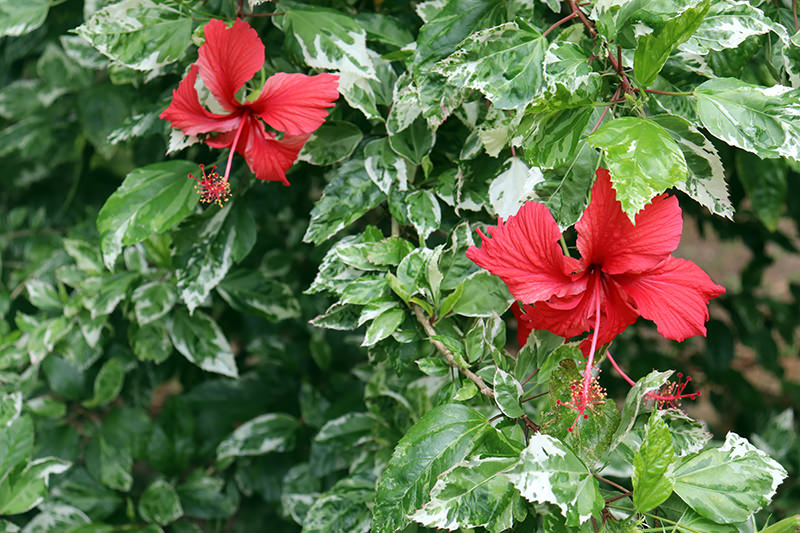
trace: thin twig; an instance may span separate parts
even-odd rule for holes
[[[800,30],[800,25],[798,24],[798,20],[797,7],[796,0],[792,0],[792,9],[794,21],[795,28],[796,32]]]
[[[559,26],[568,21],[578,16],[578,12],[573,12],[556,22],[547,29],[542,35],[543,38],[547,36],[548,34]]]
[[[600,125],[608,112],[612,107],[612,106],[616,105],[615,101],[619,95],[621,88],[622,87],[618,87],[616,91],[612,97],[611,103],[604,109],[601,115],[590,132],[593,133]]]
[[[570,0],[570,5],[572,9],[572,12],[577,14],[581,21],[584,25],[592,38],[597,37],[597,32],[595,28],[593,23],[581,12],[577,4],[576,0]]]
[[[524,381],[519,384],[524,387],[539,371],[539,368],[536,368]]]
[[[481,393],[491,398],[494,398],[494,391],[486,385],[482,378],[470,370],[459,365],[450,351],[443,343],[433,338],[437,334],[420,306],[412,303],[412,307],[417,319],[429,337],[429,341],[433,344],[442,355],[450,366],[459,370],[464,376],[475,384]]]
[[[550,390],[546,390],[539,393],[537,393],[527,397],[520,400],[520,404],[543,396],[549,394]]]
[[[625,493],[630,493],[630,491],[626,488],[608,479],[593,473],[593,477],[599,481],[602,481],[612,486]]]

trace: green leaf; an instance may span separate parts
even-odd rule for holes
[[[457,45],[475,31],[502,22],[506,14],[506,6],[498,0],[448,0],[436,13],[432,15],[420,29],[417,39],[417,46],[414,52],[413,61],[416,73],[428,68],[431,62],[438,60],[450,54],[456,49]]]
[[[285,35],[290,48],[299,52],[306,65],[319,69],[329,69],[357,75],[361,77],[375,79],[376,74],[366,46],[366,34],[363,28],[350,16],[335,10],[316,6],[312,7],[285,2],[286,8],[284,14],[272,17],[272,21]]]
[[[199,198],[194,188],[194,182],[186,176],[196,169],[196,164],[188,161],[175,160],[151,165],[134,170],[128,174],[122,184],[108,199],[98,215],[97,226],[100,236],[104,263],[111,270],[123,246],[141,242],[151,235],[164,232],[176,225],[195,209]]]
[[[59,312],[63,309],[63,304],[54,286],[40,279],[30,279],[25,284],[26,293],[29,302],[41,310]]]
[[[370,531],[371,520],[370,505],[374,498],[374,482],[365,479],[353,478],[346,478],[339,481],[329,490],[315,499],[303,521],[303,533],[325,533],[337,531],[359,533],[366,533]]]
[[[34,0],[23,2],[16,0],[0,0],[0,37],[9,36],[9,37],[20,36],[29,33],[42,25],[46,19],[50,5],[50,0]]]
[[[634,73],[638,82],[645,88],[652,84],[672,51],[680,44],[687,40],[701,24],[710,5],[710,0],[702,0],[695,5],[689,6],[675,17],[669,20],[660,28],[641,37],[637,44],[634,56]]]
[[[798,527],[800,527],[800,515],[795,515],[795,516],[784,519],[761,530],[759,533],[792,533],[796,532]]]
[[[701,24],[689,39],[678,47],[680,51],[699,57],[705,57],[712,51],[721,51],[727,49],[736,48],[749,38],[774,31],[785,43],[788,38],[786,31],[781,25],[773,21],[764,15],[763,11],[745,0],[729,0],[724,2],[712,2]]]
[[[94,393],[92,399],[82,402],[84,407],[91,408],[106,405],[117,397],[121,391],[124,383],[124,377],[127,370],[125,363],[119,358],[112,358],[107,360],[99,370],[94,383]]]
[[[623,30],[628,23],[640,9],[648,3],[647,0],[597,0],[592,7],[591,17],[597,24],[597,29],[599,33],[606,37],[607,41],[615,41],[619,32]]]
[[[800,162],[800,90],[778,85],[768,88],[752,85],[736,79],[723,78],[709,80],[696,87],[694,93],[698,116],[704,126],[711,134],[729,144],[753,153],[763,158],[787,157]]]
[[[489,424],[485,416],[472,409],[459,404],[448,404],[436,408],[424,415],[404,436],[397,445],[391,459],[378,481],[373,512],[373,528],[376,533],[399,532],[408,524],[408,515],[420,509],[429,499],[429,494],[438,476],[450,468],[455,463],[468,457],[489,431],[495,431]]]
[[[520,418],[524,413],[520,401],[523,392],[523,388],[513,376],[497,367],[494,376],[493,384],[494,382],[495,401],[503,414],[510,418]]]
[[[0,427],[5,428],[18,419],[18,418],[22,412],[23,396],[21,392],[11,392],[3,395],[0,399]],[[10,448],[6,447],[7,451]]]
[[[674,478],[672,474],[672,468],[675,457],[672,439],[668,426],[662,418],[659,411],[654,411],[651,416],[646,427],[645,437],[634,457],[633,464],[634,470],[632,478],[633,492],[633,504],[639,513],[646,513],[663,503],[672,493]]]
[[[654,370],[646,376],[638,381],[628,392],[622,411],[619,425],[613,436],[609,451],[613,451],[624,439],[628,433],[632,430],[642,407],[642,403],[647,393],[659,390],[667,381],[672,374],[672,371],[660,372]]]
[[[506,475],[525,498],[532,502],[555,504],[566,518],[567,525],[578,526],[593,517],[598,517],[605,503],[597,481],[581,460],[566,446],[560,441],[549,435],[538,434],[531,436],[527,447],[522,451],[519,461]]]
[[[95,12],[92,17],[74,31],[104,55],[118,63],[132,69],[150,71],[177,61],[191,41],[192,27],[192,18],[177,10],[150,0],[123,0]]]
[[[197,312],[192,316],[183,309],[179,309],[171,315],[167,326],[171,340],[178,351],[192,363],[207,371],[217,373],[234,378],[238,377],[234,355],[227,340],[219,327],[213,319],[201,312]]]
[[[335,173],[333,178],[323,192],[323,196],[311,211],[311,217],[308,228],[303,238],[304,242],[320,244],[379,204],[385,198],[379,188],[374,185],[364,167],[364,160],[350,159],[343,164]]]
[[[592,116],[593,108],[586,106],[575,108],[541,112],[533,114],[529,118],[531,125],[524,139],[523,144],[526,159],[534,165],[543,168],[554,168],[567,164],[574,160],[582,137]]]
[[[132,328],[129,332],[131,348],[138,359],[142,361],[152,361],[156,363],[160,363],[166,360],[172,352],[172,344],[167,327],[163,321],[156,321],[137,328]]]
[[[439,476],[430,494],[430,501],[409,517],[413,520],[429,528],[447,529],[484,527],[492,533],[498,533],[512,527],[516,519],[521,520],[526,513],[519,494],[504,474],[518,462],[516,457],[487,457],[460,462]]]
[[[217,462],[224,462],[227,458],[247,456],[262,455],[266,453],[291,451],[294,447],[297,431],[301,425],[295,417],[281,413],[269,413],[255,418],[241,425],[218,445],[216,450]]]
[[[388,137],[389,144],[393,150],[416,165],[421,164],[424,157],[430,153],[435,143],[436,137],[426,121],[421,118],[417,118],[406,128]]]
[[[428,236],[438,229],[441,223],[441,209],[437,199],[433,192],[429,189],[413,191],[406,198],[406,213],[409,220],[416,230],[422,243],[425,242]]]
[[[493,179],[489,189],[489,201],[493,210],[496,215],[505,219],[516,214],[522,205],[527,201],[536,197],[535,186],[544,179],[541,170],[536,167],[529,168],[520,158],[512,157],[504,163],[501,173]]]
[[[262,273],[258,271],[241,269],[231,273],[217,286],[217,290],[224,300],[235,309],[242,312],[261,316],[272,322],[300,317],[300,306],[291,288],[287,285],[275,280],[269,279]]]
[[[456,303],[453,308],[453,313],[464,316],[475,317],[488,317],[494,314],[501,315],[509,308],[513,300],[505,284],[497,277],[486,271],[478,271],[467,277],[464,281],[463,295]]]
[[[545,179],[537,188],[536,192],[541,202],[547,206],[562,230],[571,226],[579,219],[588,204],[590,192],[601,155],[588,144],[584,142],[565,165],[545,173]]]
[[[314,165],[327,166],[342,161],[347,158],[353,153],[363,137],[361,130],[354,123],[343,121],[328,121],[314,131],[299,154],[298,159]]]
[[[777,488],[787,475],[786,470],[772,458],[756,448],[745,439],[729,431],[722,447],[703,451],[696,455],[685,458],[675,469],[675,483],[674,490],[680,498],[702,516],[722,524],[742,522],[755,512],[769,503]]]
[[[379,314],[368,327],[361,346],[371,346],[392,334],[398,328],[405,318],[405,314],[404,310],[398,307],[390,307]]]
[[[609,121],[586,139],[591,146],[604,150],[605,163],[611,175],[617,198],[628,217],[634,222],[635,215],[657,195],[685,180],[687,176],[687,165],[683,153],[667,131],[656,123],[647,119],[632,117],[624,117]]]
[[[0,482],[0,515],[12,515],[26,512],[40,503],[47,494],[50,475],[64,473],[72,464],[57,458],[48,457],[34,460],[27,465],[25,469],[11,474]]]
[[[162,526],[168,525],[183,516],[183,510],[177,493],[172,485],[163,480],[156,480],[145,489],[140,498],[138,508],[140,514],[145,521],[151,523],[156,523]]]
[[[711,212],[729,219],[733,218],[734,210],[730,200],[722,162],[714,145],[697,129],[686,120],[676,115],[658,115],[649,118],[668,131],[681,150],[687,163],[688,177],[686,181],[677,184],[677,188],[684,192]]]
[[[229,490],[222,492],[225,484],[222,479],[206,475],[199,468],[192,471],[183,483],[176,488],[183,511],[185,516],[200,519],[228,518],[236,511],[238,503],[238,492]]]
[[[751,207],[758,217],[771,232],[776,230],[783,211],[787,193],[787,167],[784,161],[773,159],[764,159],[745,152],[737,151],[736,156],[736,163],[737,175],[743,186],[751,203]]]
[[[525,24],[521,29],[517,22],[509,22],[498,26],[478,31],[464,40],[453,54],[434,65],[433,70],[447,78],[448,82],[459,87],[480,90],[498,109],[522,109],[535,98],[544,85],[544,61],[547,42],[535,29]]]
[[[150,323],[159,319],[166,315],[173,307],[177,298],[174,285],[159,281],[153,281],[148,283],[141,285],[135,289],[132,295],[132,300],[134,303],[134,310],[137,321],[141,326]]]
[[[80,289],[85,293],[82,303],[85,308],[90,311],[92,319],[110,314],[125,297],[131,285],[140,278],[138,274],[126,271],[88,278],[80,283]]]
[[[565,405],[573,400],[573,387],[582,380],[582,375],[577,366],[582,362],[582,354],[575,344],[561,346],[554,350],[542,360],[539,373],[534,377],[541,381],[550,374],[549,387],[550,410],[544,413],[542,420],[542,432],[554,436],[576,453],[590,468],[599,467],[603,462],[603,458],[610,445],[614,431],[618,428],[620,415],[614,401],[607,398],[593,406],[595,411],[587,418],[577,417],[575,411]],[[540,357],[547,351],[540,348],[537,356]]]
[[[586,47],[572,42],[559,40],[550,43],[544,55],[544,71],[545,87],[534,100],[529,110],[535,112],[550,111],[592,105],[599,99],[604,86],[601,75],[593,70],[590,59],[591,51]]]
[[[365,146],[364,153],[366,157],[364,164],[367,174],[372,181],[386,196],[392,191],[404,191],[408,189],[408,182],[413,173],[413,167],[411,163],[392,149],[388,138],[382,138],[371,141]]]
[[[190,224],[184,225],[176,238],[178,242],[175,261],[178,293],[191,312],[205,301],[209,294],[225,277],[232,265],[240,261],[249,253],[256,241],[255,222],[251,213],[244,204],[232,202],[217,211],[208,211],[212,216],[204,216]]]
[[[33,422],[30,416],[24,415],[16,418],[5,426],[0,433],[0,479],[5,476],[17,466],[30,458],[33,452],[34,436],[34,431]]]

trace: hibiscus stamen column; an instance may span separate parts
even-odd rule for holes
[[[224,176],[223,178],[225,182],[228,182],[229,175],[232,164],[233,157],[236,151],[236,148],[242,132],[247,121],[248,120],[244,119],[240,121],[237,129],[232,143],[230,149],[230,151],[226,165]]]
[[[580,418],[588,419],[587,409],[593,411],[593,404],[604,402],[604,391],[597,382],[593,374],[594,360],[598,342],[601,314],[600,283],[598,279],[594,292],[595,318],[591,345],[583,375],[579,385],[575,384],[571,385],[572,393],[570,402],[565,403],[558,400],[556,404],[566,406],[578,413],[575,420],[568,430],[572,432]]]
[[[691,380],[691,376],[685,376],[679,372],[677,382],[667,382],[659,391],[659,393],[647,392],[646,396],[656,402],[663,407],[677,407],[681,404],[680,400],[685,399],[693,400],[700,396],[701,392],[697,391],[692,393],[683,393],[686,387]],[[612,356],[610,352],[606,352],[607,357],[618,374],[631,386],[637,385],[619,366]]]

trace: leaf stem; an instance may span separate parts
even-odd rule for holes
[[[652,89],[642,89],[641,91],[652,94],[666,95],[671,96],[692,96],[694,95],[693,91],[686,92],[674,91],[667,91]],[[632,90],[635,92],[639,92],[641,90],[637,88]]]
[[[630,490],[619,484],[601,476],[593,473],[593,477],[598,480],[606,483],[614,487],[622,492],[627,494],[631,494]]]
[[[800,30],[800,26],[798,23],[797,5],[796,0],[792,0],[792,10],[795,28],[796,32]]]
[[[547,390],[542,392],[534,394],[525,398],[521,399],[520,402],[523,403],[543,396],[547,394],[549,394],[550,390]]]
[[[457,369],[468,379],[474,383],[482,394],[494,399],[494,391],[486,385],[482,378],[470,370],[459,365],[450,351],[443,343],[433,338],[436,334],[435,330],[432,326],[430,321],[425,315],[421,307],[412,303],[412,308],[418,321],[422,326],[426,333],[429,337],[429,341],[433,344],[445,359],[450,366]]]
[[[592,38],[597,37],[597,32],[595,28],[593,23],[581,12],[577,4],[576,0],[568,0],[573,13],[577,15],[586,28]]]

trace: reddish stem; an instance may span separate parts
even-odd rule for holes
[[[578,16],[578,12],[574,11],[568,15],[560,20],[556,22],[547,29],[542,35],[542,37],[546,37],[549,33],[559,26],[568,21]]]
[[[592,38],[597,37],[597,32],[592,22],[588,20],[584,14],[580,10],[577,4],[576,0],[570,0],[570,5],[573,13],[576,13],[579,18],[586,28]]]
[[[599,127],[609,110],[617,103],[617,99],[620,93],[621,87],[618,87],[616,91],[612,97],[611,101],[607,107],[604,110],[596,123],[593,127],[590,133],[592,133]]]
[[[794,21],[795,28],[796,32],[800,30],[800,25],[798,24],[798,20],[797,7],[796,0],[792,0],[792,9]]]

